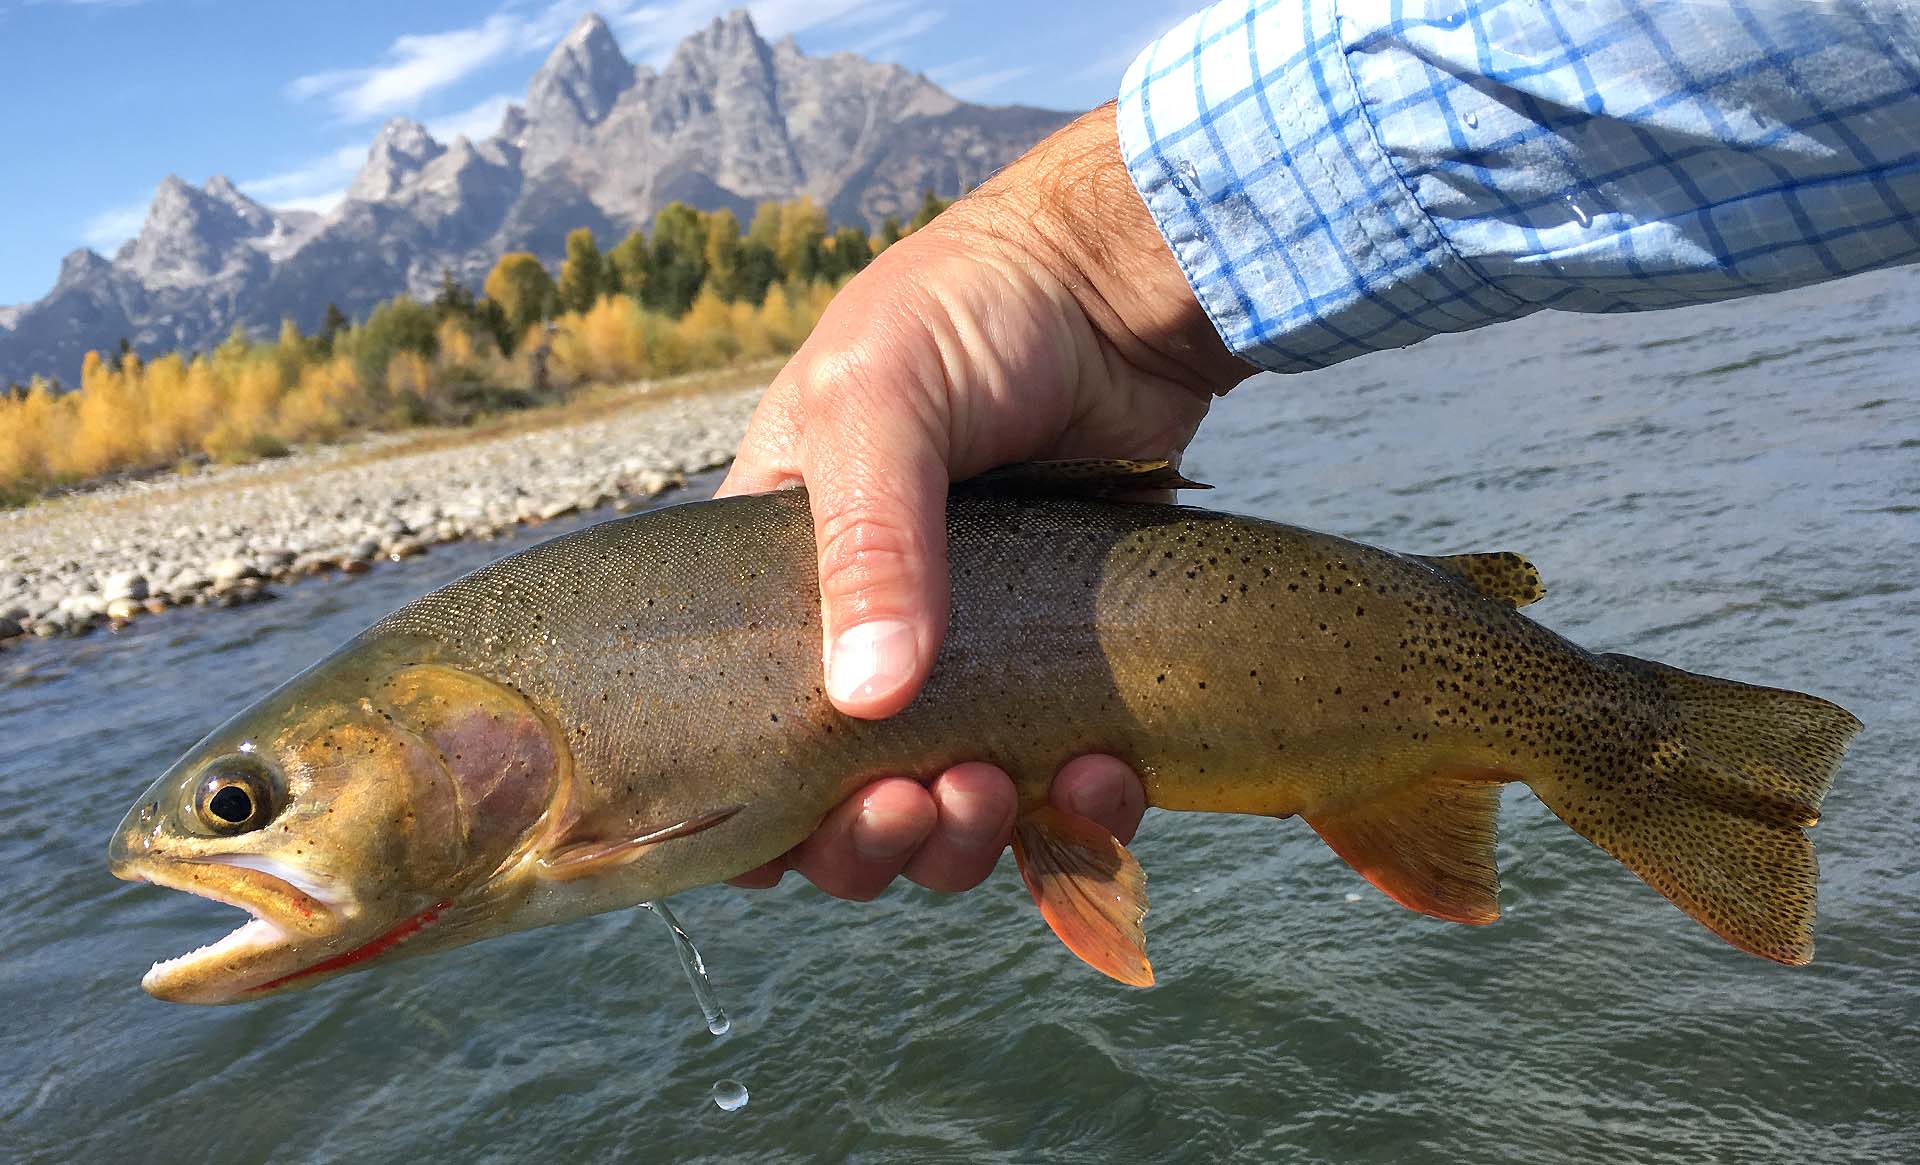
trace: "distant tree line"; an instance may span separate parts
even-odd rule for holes
[[[197,459],[244,460],[283,452],[290,442],[337,439],[355,432],[410,424],[451,423],[549,398],[581,384],[674,374],[793,351],[817,319],[837,286],[893,243],[930,222],[948,203],[928,192],[906,226],[890,216],[873,237],[857,227],[830,228],[823,211],[806,198],[761,204],[745,231],[730,210],[704,212],[676,202],[658,212],[648,232],[635,231],[605,253],[587,228],[569,233],[557,279],[529,252],[502,255],[476,294],[447,271],[428,303],[404,294],[380,303],[358,324],[331,303],[311,336],[286,320],[273,343],[254,342],[239,327],[209,354],[174,353],[144,362],[124,339],[110,356],[88,352],[77,391],[42,376],[0,394],[0,502],[23,500],[52,485]]]

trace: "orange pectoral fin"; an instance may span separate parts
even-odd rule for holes
[[[1384,797],[1376,797],[1338,812],[1306,815],[1309,824],[1335,852],[1376,887],[1406,907],[1444,920],[1473,924],[1492,923],[1498,916],[1498,878],[1494,855],[1499,785],[1440,775]]]
[[[1137,861],[1111,834],[1091,820],[1047,805],[1021,815],[1014,828],[1013,848],[1021,876],[1052,930],[1073,953],[1098,971],[1128,985],[1146,987],[1154,982],[1141,923],[1147,908],[1145,876]]]
[[[544,875],[552,880],[565,881],[587,876],[633,861],[648,848],[667,841],[688,836],[720,824],[738,813],[745,806],[731,805],[645,832],[637,836],[611,841],[584,841],[564,845],[543,857],[540,862]]]

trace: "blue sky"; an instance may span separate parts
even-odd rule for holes
[[[442,136],[490,134],[554,42],[589,9],[606,16],[630,59],[660,65],[681,37],[741,0],[588,3],[569,0],[285,3],[275,0],[0,0],[0,72],[10,99],[0,123],[0,306],[35,299],[52,286],[63,254],[85,244],[108,254],[137,229],[154,187],[170,172],[197,183],[224,173],[265,203],[325,209],[344,190],[380,122],[393,115],[417,116]],[[808,54],[847,50],[913,67],[967,100],[1081,109],[1108,98],[1135,51],[1198,5],[1197,0],[1066,0],[771,0],[746,5],[769,40],[792,33]]]

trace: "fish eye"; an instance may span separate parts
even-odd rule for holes
[[[265,765],[250,756],[233,756],[219,759],[210,765],[200,783],[195,799],[194,810],[199,823],[216,835],[233,835],[261,828],[277,814],[281,800],[279,783]]]

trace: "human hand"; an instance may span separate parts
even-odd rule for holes
[[[955,892],[971,889],[987,878],[1009,841],[1019,802],[1009,776],[992,765],[973,761],[948,770],[925,787],[901,777],[874,782],[839,805],[812,835],[786,855],[730,881],[746,888],[770,888],[792,868],[833,896],[862,901],[874,898],[900,874],[932,890]],[[1094,755],[1073,759],[1057,773],[1049,797],[1054,805],[1102,824],[1124,844],[1134,836],[1145,809],[1143,785],[1124,763],[1110,756]]]
[[[1227,353],[1124,170],[1111,107],[1102,107],[1054,135],[922,229],[885,251],[838,294],[807,341],[776,377],[756,412],[721,495],[764,491],[800,481],[808,485],[818,547],[827,695],[846,715],[880,719],[903,708],[921,687],[944,635],[949,603],[944,514],[948,483],[1006,463],[1052,457],[1171,457],[1189,441],[1212,397],[1254,371]],[[1009,778],[989,765],[960,765],[923,788],[907,780],[876,782],[847,800],[788,862],[831,893],[868,898],[899,872],[936,889],[965,889],[983,879],[1007,841],[1016,804]],[[1109,757],[1061,772],[1053,797],[1142,806],[1139,781]],[[1082,811],[1131,837],[1140,809],[1108,816]],[[767,866],[740,884],[771,884]]]

